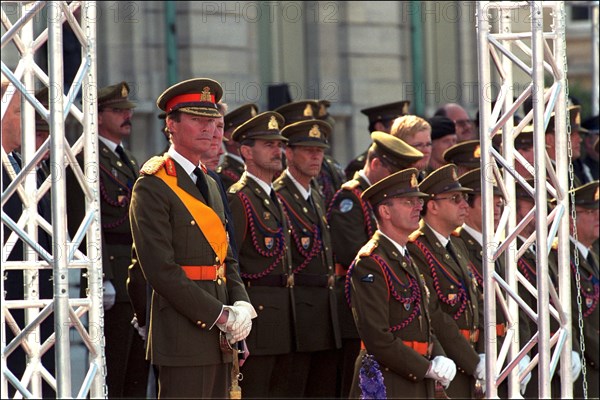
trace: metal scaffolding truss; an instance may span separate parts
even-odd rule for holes
[[[569,231],[570,203],[569,186],[572,182],[570,163],[570,131],[567,118],[567,67],[565,49],[565,2],[540,1],[524,2],[498,2],[480,1],[477,5],[477,19],[480,95],[480,119],[484,230],[484,286],[489,289],[484,292],[487,397],[497,397],[497,387],[503,380],[508,379],[509,397],[519,397],[519,381],[537,365],[539,397],[550,398],[550,382],[559,364],[561,370],[570,370],[572,330],[571,315],[571,275],[569,267]],[[535,241],[537,248],[537,266],[537,287],[533,287],[517,269],[517,260]],[[534,123],[534,162],[531,166],[514,148],[514,140],[526,125]],[[516,221],[515,185],[521,185],[535,200],[535,206],[523,221]],[[493,211],[493,183],[495,179],[507,201],[498,227],[494,230]],[[555,115],[556,160],[554,166],[545,150],[545,131],[553,111]],[[553,242],[557,242],[559,263],[558,292],[554,288],[548,274],[548,256]],[[496,345],[496,307],[501,307],[510,328],[501,348]],[[519,343],[519,312],[538,325],[528,343]],[[573,383],[570,374],[561,374],[561,398],[572,398]],[[518,108],[531,96],[533,108],[516,126],[513,118]],[[537,298],[537,309],[528,306],[518,294],[518,283]],[[519,248],[516,238],[531,220],[535,220],[535,231]],[[512,78],[516,69],[530,78],[530,83],[518,92]],[[537,344],[537,353],[519,377],[518,363]],[[495,273],[494,261],[500,257],[506,261],[506,276]],[[532,172],[535,184],[532,188],[518,171],[522,167]],[[492,138],[502,133],[502,149],[499,153],[492,146]],[[498,82],[499,90],[496,99],[490,98],[490,87]],[[558,321],[560,328],[555,332],[550,332],[550,317]],[[557,198],[556,207],[550,211],[546,206],[549,198]],[[523,30],[522,18],[526,13],[529,25]],[[520,32],[514,22],[521,19]],[[492,109],[492,99],[497,101]]]
[[[2,58],[2,72],[11,83],[2,101],[2,120],[7,106],[16,93],[21,93],[22,163],[20,172],[16,173],[4,149],[2,149],[2,163],[12,181],[2,192],[2,276],[9,272],[23,274],[24,299],[5,300],[5,282],[2,278],[2,359],[2,398],[8,398],[8,386],[16,388],[15,398],[41,397],[42,379],[56,391],[56,398],[73,397],[70,363],[72,335],[80,335],[89,353],[89,362],[86,376],[76,397],[106,397],[105,379],[102,294],[102,268],[99,245],[100,227],[96,112],[96,5],[94,1],[72,2],[3,2],[1,18],[5,31],[1,41],[3,53],[10,43],[19,53],[18,63],[13,71]],[[86,196],[86,217],[72,239],[67,232],[66,173],[71,168]],[[82,61],[72,85],[66,89],[63,80],[63,26],[69,25],[81,46]],[[69,272],[73,270],[85,270],[89,284],[86,298],[69,298]],[[39,271],[51,268],[53,277],[53,299],[39,299]],[[35,144],[35,116],[38,112],[50,125],[50,137],[37,150]],[[71,147],[65,137],[65,120],[69,115],[81,125],[82,135]],[[10,368],[15,349],[20,348],[26,353],[27,363],[23,376],[15,376]],[[24,207],[21,216],[16,222],[4,212],[5,203],[17,196]],[[48,150],[50,154],[50,176],[39,185],[34,172]],[[51,224],[38,214],[38,201],[49,192],[51,197]],[[41,363],[41,358],[54,345],[56,354],[55,377]],[[40,324],[54,314],[54,333],[40,344]],[[48,72],[35,63],[35,53],[47,42]],[[34,92],[44,86],[49,88],[49,109],[35,99]],[[38,234],[43,231],[52,237],[52,248],[47,252],[38,242]],[[23,246],[23,260],[12,260],[8,257],[15,246]],[[12,316],[23,309],[25,326],[18,326]],[[81,151],[86,168],[83,172],[75,157]],[[7,343],[7,329],[12,331],[14,338]],[[80,244],[87,238],[87,249],[80,251]],[[33,30],[41,24],[42,32],[35,36]],[[81,108],[74,103],[77,97],[81,97]]]

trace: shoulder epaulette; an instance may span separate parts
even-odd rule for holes
[[[460,237],[461,229],[462,231],[462,226],[459,227],[457,227],[453,232],[452,230],[451,235],[456,237]]]
[[[140,170],[140,174],[145,175],[154,175],[165,163],[167,157],[163,155],[164,156],[155,156],[146,161]]]
[[[413,242],[417,240],[420,236],[424,235],[423,231],[417,230],[413,232],[408,236],[408,241],[411,242]]]
[[[342,184],[341,187],[342,189],[351,190],[356,189],[358,186],[359,188],[360,183],[358,180],[354,179],[353,179]]]
[[[359,257],[363,257],[370,256],[374,250],[378,247],[378,242],[372,240],[368,242],[367,242],[359,251],[357,255]]]
[[[555,238],[554,238],[552,242],[551,247],[554,250],[558,250],[558,237],[557,237]]]

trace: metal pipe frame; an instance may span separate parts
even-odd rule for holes
[[[566,75],[564,2],[550,1],[513,2],[491,1],[477,1],[480,125],[482,182],[484,286],[496,290],[486,290],[484,295],[486,370],[486,398],[497,398],[498,385],[503,379],[508,378],[509,398],[519,397],[520,380],[537,364],[540,398],[549,398],[551,394],[551,380],[558,361],[562,370],[571,370],[571,307],[569,258],[569,236],[568,169],[566,119]],[[537,285],[533,289],[517,271],[518,255],[522,254],[533,241],[531,237],[520,250],[515,240],[527,222],[516,223],[515,184],[523,185],[534,196],[535,207],[525,219],[534,219],[536,226],[535,238],[538,250],[536,254],[537,267]],[[514,149],[514,139],[531,120],[534,128],[534,163],[531,167]],[[501,349],[497,348],[495,325],[497,304],[501,305],[515,335],[509,340],[505,340]],[[551,244],[556,238],[559,248],[559,297],[551,284],[548,273],[548,254]],[[493,185],[495,176],[507,202],[496,232],[493,221]],[[551,112],[555,112],[556,164],[552,165],[546,152],[545,133]],[[512,13],[518,9],[530,11],[531,32],[512,33]],[[522,349],[519,342],[519,312],[537,324],[537,332],[531,332],[532,337]],[[531,82],[522,93],[513,93],[513,71],[514,67],[530,76]],[[533,110],[515,127],[513,117],[520,105],[528,96],[532,96]],[[531,310],[519,296],[517,287],[519,283],[537,297],[537,310]],[[538,353],[519,377],[518,363],[537,341]],[[492,95],[487,91],[492,85],[492,70],[497,72],[501,84],[495,108],[491,109]],[[561,398],[572,397],[573,383],[569,374],[561,374]],[[525,178],[515,170],[515,161],[533,171],[535,185],[532,189],[525,182]],[[502,256],[506,262],[505,277],[495,273],[494,259]],[[492,137],[502,130],[502,152],[495,151],[492,146]],[[548,195],[558,198],[558,211],[548,214],[547,203]],[[561,329],[552,336],[550,330],[550,317],[559,320]],[[550,90],[544,91],[544,74],[551,75]],[[549,11],[551,22],[544,24],[544,11]],[[514,45],[520,51],[518,55],[512,52]],[[544,25],[549,26],[551,31],[544,31]]]
[[[1,41],[2,48],[12,42],[20,55],[17,67],[12,71],[2,59],[2,71],[11,83],[2,101],[7,105],[14,93],[21,92],[22,164],[20,173],[15,172],[2,148],[2,163],[13,182],[2,193],[2,205],[13,196],[19,196],[24,211],[18,221],[14,221],[2,211],[2,274],[10,270],[24,273],[24,299],[6,301],[3,278],[1,281],[2,303],[1,311],[2,329],[1,347],[2,398],[8,398],[8,384],[16,388],[15,398],[41,398],[43,379],[56,391],[56,398],[71,398],[73,388],[70,365],[71,336],[79,333],[89,352],[89,368],[82,386],[76,392],[78,397],[106,398],[102,295],[102,265],[100,244],[100,205],[98,168],[93,168],[98,162],[96,83],[96,5],[94,1],[51,2],[34,2],[10,2],[14,15],[7,15],[3,6],[1,20],[6,32]],[[66,181],[52,176],[65,177],[68,168],[72,168],[86,196],[86,218],[73,241],[67,234]],[[81,44],[82,62],[74,81],[67,93],[63,79],[63,46],[62,29],[65,22],[71,26]],[[90,280],[86,298],[69,298],[69,274],[70,270],[85,271]],[[39,270],[52,268],[53,272],[53,300],[39,300]],[[24,348],[28,366],[21,378],[8,369],[7,361],[17,347]],[[82,126],[82,135],[76,146],[71,147],[65,137],[65,119],[70,113]],[[35,120],[36,112],[49,122],[50,138],[37,150],[35,144]],[[35,170],[47,149],[51,160],[50,177],[38,188]],[[50,189],[52,224],[47,223],[38,213],[37,203]],[[43,71],[34,61],[35,53],[46,41],[48,45],[48,72]],[[43,343],[39,340],[41,323],[54,313],[54,333]],[[55,345],[55,377],[41,364],[41,356]],[[34,97],[37,85],[49,87],[49,110],[40,104]],[[52,248],[50,254],[37,243],[41,228],[52,236]],[[23,260],[7,260],[17,241],[23,242]],[[11,310],[25,310],[25,327],[16,326]],[[85,176],[74,156],[83,149],[84,164],[90,166]],[[47,25],[41,34],[34,38],[34,20],[41,19]],[[82,102],[81,111],[73,102],[80,91]],[[87,238],[87,251],[77,250],[83,238]],[[7,344],[6,327],[11,329],[15,337]],[[7,238],[4,234],[5,226],[11,232]],[[73,16],[78,10],[80,17]]]

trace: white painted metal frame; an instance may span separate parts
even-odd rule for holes
[[[479,1],[477,5],[477,19],[480,97],[480,125],[482,164],[482,186],[484,258],[484,284],[487,289],[484,294],[486,353],[486,398],[497,398],[497,387],[505,378],[509,381],[509,397],[519,397],[520,380],[538,364],[539,394],[541,398],[550,398],[550,383],[559,361],[562,370],[571,370],[571,306],[569,256],[569,216],[566,95],[565,18],[564,2],[548,1],[517,2]],[[535,240],[537,244],[537,259],[537,287],[533,287],[517,269],[517,260]],[[533,122],[534,130],[534,166],[527,163],[514,148],[514,140],[525,126]],[[523,221],[516,222],[515,184],[520,184],[531,193],[537,205]],[[554,239],[558,239],[559,263],[559,295],[553,288],[548,275],[548,254]],[[545,130],[552,112],[556,113],[556,165],[552,165],[546,151],[545,142]],[[497,182],[507,200],[498,228],[494,230],[493,215],[493,177]],[[496,349],[496,309],[499,305],[509,322],[509,329],[501,350]],[[519,343],[519,311],[537,323],[537,330],[526,344]],[[512,17],[517,10],[530,10],[531,30],[526,32],[512,32]],[[513,68],[518,68],[532,78],[530,83],[522,92],[514,93]],[[519,249],[516,240],[523,227],[535,217],[536,231]],[[519,282],[538,299],[537,310],[533,310],[519,297],[517,287]],[[528,97],[532,98],[533,108],[516,127],[512,116]],[[538,353],[519,377],[518,362],[537,343]],[[516,162],[533,171],[535,186],[531,188],[515,170]],[[570,374],[561,374],[561,398],[572,397],[572,382]],[[491,102],[492,70],[498,74],[500,86],[497,101],[492,111]],[[494,270],[494,261],[503,256],[506,262],[506,276],[499,276]],[[500,132],[511,133],[502,135],[502,152],[498,153],[492,146],[492,138]],[[549,213],[546,204],[548,198],[558,198],[557,207]],[[550,318],[557,319],[561,328],[551,335]],[[549,11],[551,22],[544,24],[544,11]],[[544,86],[544,75],[552,77]],[[544,25],[549,26],[549,31],[544,31]]]
[[[14,398],[40,398],[42,378],[55,389],[57,398],[73,397],[70,364],[71,335],[79,333],[89,352],[89,368],[76,397],[106,397],[102,295],[102,265],[100,244],[100,230],[96,85],[96,5],[94,1],[57,2],[3,2],[2,23],[6,31],[2,38],[2,50],[11,42],[18,51],[21,58],[13,71],[2,61],[2,72],[12,82],[3,101],[5,105],[17,90],[22,94],[22,170],[16,175],[3,148],[2,161],[13,182],[2,193],[2,206],[13,196],[18,196],[23,204],[23,212],[19,221],[14,221],[2,211],[2,274],[9,270],[23,271],[25,299],[8,301],[4,299],[4,282],[2,278],[2,398],[8,398],[8,384],[18,389]],[[72,168],[86,196],[86,217],[73,239],[67,233],[66,168]],[[62,26],[68,23],[81,45],[82,61],[73,83],[68,91],[64,91]],[[71,269],[87,271],[89,285],[86,298],[69,298],[69,273]],[[22,377],[15,376],[7,367],[7,360],[19,345],[27,353],[27,367]],[[53,300],[40,300],[38,276],[41,269],[53,269]],[[35,112],[49,122],[50,137],[39,149],[35,149]],[[81,124],[83,133],[74,145],[70,146],[65,137],[65,119],[69,114]],[[44,154],[50,150],[51,174],[38,189],[35,171]],[[38,214],[37,203],[49,190],[51,194],[52,225]],[[54,312],[54,334],[43,343],[39,343],[39,325]],[[55,346],[56,357],[55,376],[50,375],[39,359],[51,346]],[[43,71],[35,62],[34,54],[44,43],[48,43],[48,72]],[[17,240],[24,241],[24,261],[6,261]],[[52,236],[52,251],[48,253],[36,243],[40,228]],[[36,100],[33,94],[42,85],[49,87],[49,110]],[[14,326],[10,310],[25,309],[25,327]],[[41,19],[47,27],[34,38],[34,21]],[[86,168],[83,172],[75,157],[82,149]],[[12,328],[16,338],[6,343],[6,328]],[[85,237],[88,244],[86,253],[77,249]],[[12,231],[7,239],[3,236],[5,224]],[[9,15],[4,10],[9,6],[16,12]],[[74,102],[80,93],[81,109]],[[81,320],[86,314],[89,321],[87,325]]]

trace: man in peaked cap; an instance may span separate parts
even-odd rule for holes
[[[570,144],[572,151],[572,155],[571,160],[576,178],[575,186],[580,186],[581,183],[587,183],[591,181],[592,177],[584,172],[581,158],[581,134],[587,134],[589,131],[581,126],[581,106],[571,106],[567,108],[571,132],[570,139]],[[554,161],[556,160],[555,129],[555,115],[553,112],[552,114],[545,133],[546,146],[549,157]]]
[[[340,392],[337,397],[348,398],[354,370],[354,364],[360,348],[360,339],[344,292],[347,270],[361,247],[365,245],[377,228],[377,224],[369,203],[361,199],[361,194],[368,188],[391,174],[414,165],[423,157],[422,153],[406,143],[402,140],[383,132],[373,132],[371,136],[373,143],[367,153],[367,160],[363,169],[355,173],[354,179],[344,183],[336,193],[327,210],[327,218],[331,228],[333,250],[336,262],[336,283],[335,288],[338,305],[338,314],[340,318],[342,345],[338,360],[338,385]]]
[[[173,145],[165,155],[152,158],[145,164],[133,190],[130,211],[133,238],[139,264],[152,289],[147,354],[153,364],[159,367],[159,398],[184,397],[227,397],[233,358],[239,355],[228,347],[246,338],[252,327],[252,320],[256,315],[239,274],[238,263],[232,255],[225,228],[226,221],[223,204],[216,182],[209,177],[199,155],[210,148],[216,120],[220,115],[217,105],[223,93],[219,83],[210,79],[196,78],[175,84],[163,92],[157,100],[158,107],[167,114],[166,121]]]
[[[258,106],[252,102],[239,107],[232,111],[225,114],[224,119],[224,138],[227,139],[224,143],[226,152],[221,163],[216,170],[222,181],[226,189],[239,180],[244,172],[244,163],[240,155],[239,148],[239,143],[235,141],[231,138],[233,132],[236,128],[244,123],[258,114]]]
[[[106,344],[107,384],[109,397],[136,397],[145,396],[148,366],[144,358],[144,345],[142,340],[132,328],[130,322],[134,313],[126,288],[126,284],[131,257],[132,237],[129,216],[131,192],[139,173],[139,166],[133,154],[125,148],[123,141],[128,139],[132,132],[132,115],[136,104],[130,100],[130,87],[125,81],[97,89],[97,119],[99,139],[99,182],[101,195],[102,249],[104,276],[104,329]],[[84,194],[74,175],[70,169],[67,174],[67,199],[69,210],[69,232],[74,236],[85,215],[85,205]],[[82,278],[82,290],[89,285]],[[83,165],[83,155],[79,154],[78,162]]]
[[[585,356],[587,371],[588,397],[593,398],[598,397],[600,392],[599,385],[600,351],[598,331],[600,327],[600,316],[598,300],[598,283],[600,278],[599,267],[599,254],[594,251],[593,244],[599,237],[599,206],[600,192],[599,181],[596,180],[574,189],[576,217],[575,226],[571,226],[571,231],[576,231],[577,238],[571,236],[570,254],[572,266],[576,265],[575,254],[577,250],[579,254],[579,262],[578,269],[582,303],[583,323],[583,331],[585,339]],[[576,379],[580,371],[573,371],[573,393],[574,397],[583,397],[583,385],[582,378]],[[578,297],[576,281],[573,276],[571,288],[572,300],[572,316],[578,315]],[[573,317],[573,331],[578,333],[580,324],[578,318]],[[577,353],[580,349],[575,349]]]
[[[430,195],[422,211],[423,225],[409,237],[408,248],[416,264],[424,275],[430,292],[439,299],[440,309],[454,319],[460,332],[455,339],[455,346],[443,346],[447,354],[457,364],[458,373],[446,391],[449,397],[473,398],[475,390],[475,379],[485,380],[485,356],[476,352],[478,340],[483,340],[483,332],[479,331],[479,304],[477,290],[477,283],[468,268],[468,253],[458,238],[452,235],[453,231],[464,223],[468,213],[468,194],[472,189],[463,187],[459,181],[454,164],[447,164],[428,175],[420,184],[420,190]]]
[[[446,117],[442,116],[435,116],[427,120],[431,127],[432,148],[431,157],[429,164],[429,170],[432,171],[437,169],[447,163],[443,156],[445,151],[457,143],[457,138],[455,125],[453,121]]]
[[[459,176],[469,171],[480,167],[481,163],[481,148],[479,140],[470,140],[468,141],[460,142],[449,148],[443,153],[443,157],[446,163],[452,163],[457,165]]]
[[[447,386],[456,374],[456,364],[446,356],[439,342],[435,339],[429,302],[431,298],[420,273],[413,262],[406,247],[409,234],[419,226],[419,213],[423,206],[423,198],[428,196],[419,190],[417,178],[418,170],[410,168],[392,174],[369,187],[362,194],[362,199],[370,204],[376,214],[378,229],[356,256],[356,260],[349,270],[347,283],[348,299],[351,304],[356,324],[363,340],[360,353],[356,360],[350,398],[434,398],[434,381],[438,381]],[[362,364],[367,356],[377,362],[379,371],[384,374],[383,382],[373,387],[362,382],[366,377]],[[400,296],[390,296],[390,293],[404,293]]]
[[[295,340],[293,308],[293,282],[290,234],[285,214],[272,186],[274,172],[282,170],[282,148],[287,139],[279,133],[285,121],[279,113],[268,111],[255,116],[236,128],[231,137],[239,146],[246,169],[239,180],[228,189],[228,196],[234,223],[238,228],[233,238],[239,249],[240,274],[246,286],[251,302],[257,306],[259,315],[255,323],[255,327],[246,340],[251,356],[240,371],[245,375],[241,385],[245,397],[289,397],[292,393],[289,384],[292,354],[295,349]]]
[[[462,186],[473,190],[468,200],[469,209],[463,225],[456,230],[458,236],[462,241],[468,252],[468,268],[478,282],[479,303],[483,305],[484,294],[483,265],[483,223],[481,175],[482,171],[479,167],[465,173],[458,178]],[[496,338],[500,349],[508,331],[511,327],[507,325],[507,319],[502,309],[498,307],[496,315]],[[502,213],[503,205],[502,193],[494,181],[493,191],[494,211],[493,210],[494,229],[497,228]],[[525,343],[531,338],[528,320],[521,311],[518,316],[520,321],[519,332],[521,342]],[[497,273],[501,276],[505,275],[504,257],[499,257],[495,264]],[[506,397],[508,393],[507,380],[498,387],[500,397]],[[484,330],[484,312],[482,306],[479,310],[480,335]],[[530,359],[527,354],[519,363],[519,373],[528,365]],[[485,342],[481,339],[477,344],[477,353],[485,353]],[[521,383],[521,393],[525,392],[527,384],[531,378],[531,373]],[[486,176],[485,179],[493,179],[493,177]]]
[[[333,291],[334,281],[334,265],[330,233],[325,214],[325,206],[315,179],[320,170],[325,150],[329,145],[331,126],[324,121],[316,120],[306,120],[287,125],[281,132],[288,140],[286,151],[288,167],[273,184],[287,216],[292,237],[291,251],[294,280],[297,349],[293,356],[291,387],[295,389],[294,397],[334,397],[336,381],[336,351],[341,345],[336,303]]]
[[[369,124],[368,128],[370,133],[377,131],[389,133],[394,120],[399,117],[408,114],[409,101],[404,100],[397,102],[389,103],[368,108],[362,109],[361,112],[368,118]],[[350,161],[345,170],[347,179],[352,179],[355,172],[363,168],[366,160],[366,155],[367,151],[365,151]]]
[[[276,111],[282,114],[285,119],[287,125],[300,121],[318,119],[329,123],[332,119],[326,110],[330,103],[325,100],[320,101],[312,100],[303,100],[286,104],[276,109]],[[325,204],[328,204],[335,192],[341,185],[345,179],[344,174],[340,165],[332,156],[325,154],[320,172],[316,179],[325,200]],[[331,132],[333,129],[333,125],[331,125]],[[331,148],[328,146],[326,152]]]

